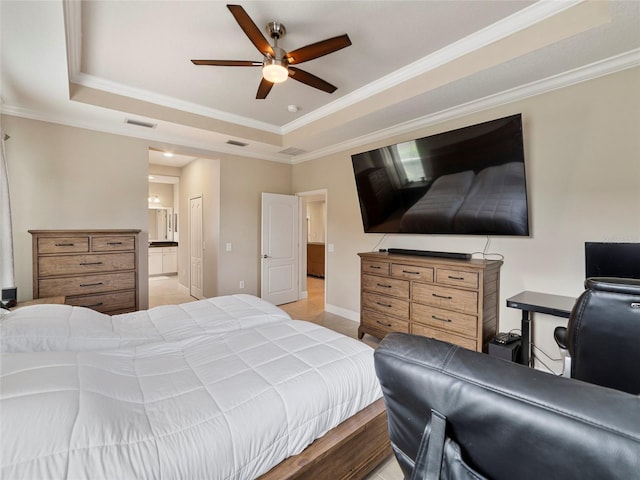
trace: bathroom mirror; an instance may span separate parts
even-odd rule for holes
[[[149,220],[149,241],[174,241],[175,221],[172,208],[166,207],[149,207],[149,212],[148,216]]]

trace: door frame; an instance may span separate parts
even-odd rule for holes
[[[306,225],[307,227],[306,216],[306,209],[303,207],[305,203],[305,197],[324,195],[326,215],[324,229],[325,260],[324,293],[323,305],[326,309],[327,287],[329,279],[328,260],[328,246],[327,242],[328,236],[328,218],[329,212],[328,193],[328,189],[318,189],[316,190],[294,193],[299,199],[299,213],[300,217],[299,224],[299,236],[298,240],[301,247],[299,251],[300,260],[299,261],[300,266],[299,281],[299,299],[308,298],[308,292],[306,283],[307,273],[307,254],[306,250],[307,236]]]

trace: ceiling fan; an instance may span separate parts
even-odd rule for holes
[[[298,68],[292,66],[324,56],[351,45],[351,42],[347,34],[334,37],[302,47],[291,52],[287,52],[278,46],[278,42],[286,33],[285,26],[279,22],[273,21],[267,24],[266,28],[273,41],[273,46],[269,43],[241,5],[227,5],[235,19],[249,39],[263,56],[263,61],[215,60],[190,60],[196,65],[256,67],[262,67],[262,77],[255,99],[265,99],[275,83],[283,83],[288,77],[331,94],[338,88],[316,76]]]

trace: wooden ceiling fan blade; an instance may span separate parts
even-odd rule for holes
[[[272,88],[274,84],[262,78],[256,95],[256,99],[265,99]]]
[[[193,64],[198,65],[221,66],[239,66],[244,67],[249,66],[262,66],[262,62],[248,61],[226,60],[191,60]]]
[[[300,82],[328,93],[332,93],[338,88],[314,75],[295,67],[289,67],[289,77]]]
[[[287,60],[289,64],[299,64],[334,52],[351,45],[351,41],[348,35],[344,34],[305,46],[288,53],[287,56]]]
[[[268,54],[272,56],[275,56],[274,52],[271,46],[260,30],[246,12],[242,6],[238,5],[232,5],[228,4],[227,7],[230,11],[243,31],[254,45],[258,49],[262,55]]]

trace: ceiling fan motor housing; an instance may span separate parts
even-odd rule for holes
[[[282,66],[286,68],[288,67],[288,62],[286,56],[287,56],[287,52],[281,48],[277,47],[273,47],[274,57],[268,54],[265,55],[263,61],[263,66],[272,65],[278,65]]]
[[[284,25],[279,22],[275,21],[271,21],[266,25],[266,29],[269,34],[269,36],[275,40],[278,40],[286,35],[286,29]]]

